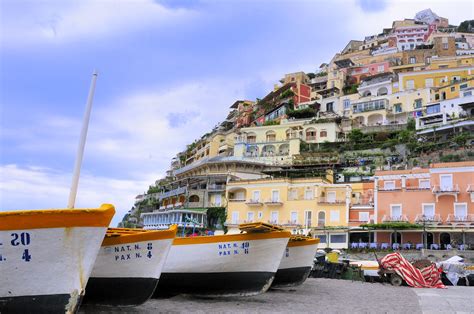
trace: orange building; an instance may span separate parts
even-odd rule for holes
[[[424,226],[424,228],[408,230],[399,230],[375,231],[375,242],[390,244],[397,243],[401,244],[410,243],[414,246],[424,244],[431,248],[443,248],[465,244],[474,245],[474,162],[436,163],[428,169],[416,169],[396,171],[376,171],[374,179],[374,207],[376,208],[374,220],[378,223],[403,222],[415,223]]]

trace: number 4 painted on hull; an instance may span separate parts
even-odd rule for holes
[[[31,255],[29,254],[29,250],[27,249],[25,249],[23,253],[22,258],[25,262],[29,262],[31,259]]]

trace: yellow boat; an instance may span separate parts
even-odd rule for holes
[[[174,224],[167,230],[152,230],[117,228],[109,228],[104,239],[86,288],[84,303],[125,306],[139,305],[147,301],[152,295],[158,283],[162,269],[176,234],[177,228]]]
[[[283,256],[274,280],[272,284],[272,288],[289,287],[303,284],[308,277],[312,269],[317,248],[320,240],[302,236],[292,236],[289,241],[284,255]]]
[[[18,211],[0,212],[0,313],[74,313],[78,309],[96,258],[108,226],[115,212],[114,205],[105,204],[97,209],[26,210]]]
[[[158,284],[157,296],[164,293],[169,294],[177,294],[181,293],[202,296],[241,296],[256,295],[267,291],[271,284],[276,273],[290,236],[290,232],[277,230],[265,224],[241,225],[242,234],[189,237],[185,238],[175,238]]]

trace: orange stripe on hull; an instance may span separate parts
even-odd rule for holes
[[[109,204],[103,204],[99,209],[77,209],[23,210],[16,211],[0,212],[0,231],[9,230],[22,230],[35,229],[54,228],[77,227],[107,227],[115,213],[115,209],[113,205]]]
[[[113,228],[109,228],[103,241],[101,246],[106,246],[124,244],[138,242],[151,241],[156,240],[167,239],[171,239],[175,237],[177,230],[177,225],[172,225],[169,229],[165,230],[145,230],[141,229]]]
[[[268,239],[281,238],[289,238],[292,234],[288,231],[278,231],[274,232],[248,233],[225,235],[203,236],[181,238],[177,238],[173,241],[173,245],[185,245],[200,244],[213,243],[235,241],[260,240]]]
[[[309,239],[292,241],[291,238],[287,246],[290,247],[294,247],[312,245],[319,244],[320,242],[320,240],[318,239]]]

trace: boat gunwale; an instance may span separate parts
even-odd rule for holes
[[[101,247],[108,246],[117,245],[130,243],[150,241],[160,240],[171,239],[175,238],[177,231],[177,225],[171,225],[169,229],[163,230],[148,230],[138,229],[134,233],[131,228],[122,233],[111,233],[107,232],[102,243]],[[121,228],[109,228],[114,230],[118,230]]]
[[[53,228],[86,227],[107,227],[115,213],[115,207],[111,204],[103,204],[98,208],[74,209],[58,209],[36,210],[24,210],[0,212],[0,231],[40,229]]]
[[[271,232],[265,232],[255,233],[257,232],[247,233],[233,234],[206,236],[184,237],[178,237],[173,240],[173,245],[192,245],[214,243],[236,241],[262,240],[270,239],[289,238],[292,234],[288,231],[273,231]]]
[[[312,245],[316,245],[320,243],[320,239],[315,238],[315,239],[294,240],[292,241],[290,237],[290,241],[289,241],[287,246],[290,247],[308,246]]]

